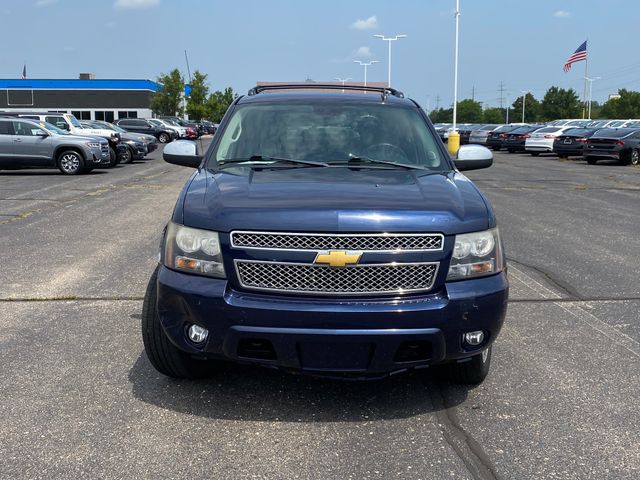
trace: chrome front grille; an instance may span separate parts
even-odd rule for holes
[[[443,234],[323,234],[235,231],[230,234],[232,247],[241,248],[276,250],[316,251],[333,249],[342,250],[349,250],[365,252],[430,251],[442,250],[444,241]]]
[[[304,293],[318,295],[360,295],[393,294],[427,291],[432,288],[438,271],[438,263],[423,263],[363,264],[337,268],[322,265],[239,260],[235,260],[236,271],[241,285],[248,289],[286,293]]]

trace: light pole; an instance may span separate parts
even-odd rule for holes
[[[396,41],[401,38],[405,38],[408,36],[403,34],[397,35],[393,37],[385,37],[384,35],[376,34],[375,33],[374,37],[379,38],[383,40],[388,42],[388,87],[391,87],[391,42]]]
[[[509,95],[510,95],[507,91],[506,96],[506,119],[505,123],[508,124],[509,124]]]
[[[584,79],[589,82],[589,95],[588,118],[591,119],[591,114],[592,94],[592,86],[593,82],[598,80],[602,78],[600,77],[594,77],[590,78],[584,75]]]
[[[459,0],[456,0],[456,9],[454,13],[455,21],[455,43],[454,66],[454,90],[453,113],[453,131],[456,132],[457,110],[457,103],[458,71],[458,50],[459,28],[459,17],[460,15]]]
[[[376,60],[373,60],[369,62],[363,62],[359,60],[353,60],[354,63],[358,63],[359,65],[364,66],[364,87],[368,86],[367,85],[367,67],[373,64],[378,63],[380,62]],[[366,94],[366,89],[362,92]]]
[[[521,90],[522,95],[523,94],[522,113],[522,123],[525,123],[525,111],[526,95],[531,92],[525,90]]]
[[[339,78],[340,77],[335,77],[334,79],[342,83],[343,88],[344,86],[346,81],[352,80],[351,76],[345,79]],[[342,93],[344,93],[344,87],[342,90]]]

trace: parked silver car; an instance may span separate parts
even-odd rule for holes
[[[71,135],[55,126],[46,122],[19,118],[0,118],[0,169],[43,168],[58,168],[63,174],[72,175],[87,173],[95,168],[102,167],[106,168],[110,166],[110,154],[108,141],[103,138]]]

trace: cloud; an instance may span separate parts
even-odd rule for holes
[[[142,9],[154,7],[160,4],[160,0],[116,0],[114,4],[114,8],[119,10],[132,9]]]
[[[360,18],[350,25],[350,27],[359,30],[365,30],[377,28],[378,26],[377,16],[374,15],[364,20]]]
[[[565,18],[571,16],[571,13],[567,11],[559,10],[554,13],[553,16],[559,18]]]
[[[58,0],[38,0],[35,2],[35,6],[37,7],[41,7],[48,6],[53,4],[58,3]]]
[[[353,57],[369,58],[373,56],[373,54],[370,49],[371,48],[366,46],[362,46],[353,52]]]

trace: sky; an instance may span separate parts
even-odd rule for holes
[[[392,85],[428,109],[451,106],[453,99],[455,0],[269,0],[0,0],[3,40],[0,45],[0,78],[19,78],[25,63],[28,78],[77,78],[80,72],[94,72],[97,78],[156,78],[177,67],[188,77],[184,53],[187,49],[191,72],[197,69],[208,75],[209,88],[219,91],[229,86],[242,95],[258,81],[333,81],[337,77],[363,81],[364,68],[352,61],[380,61],[368,67],[368,81],[386,81],[388,68],[388,44],[372,35],[408,35],[392,44]],[[588,42],[588,77],[602,77],[592,83],[592,99],[603,102],[620,88],[640,90],[640,59],[634,55],[638,43],[635,25],[640,17],[640,0],[460,0],[459,70],[458,99],[473,98],[487,108],[510,103],[526,89],[540,100],[549,86],[574,89],[582,97],[584,82],[584,62],[574,64],[569,73],[563,73],[563,63],[586,38]]]

